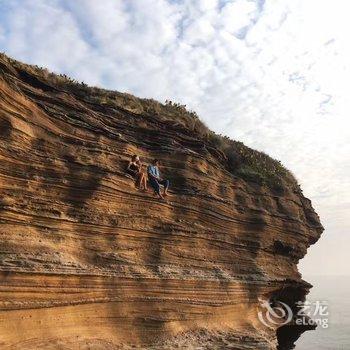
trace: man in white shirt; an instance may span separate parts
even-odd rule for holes
[[[158,159],[154,159],[151,165],[148,166],[147,170],[149,182],[152,187],[157,195],[160,197],[158,198],[164,199],[164,196],[167,196],[168,194],[167,192],[170,184],[169,180],[165,179],[161,179],[159,169],[158,167],[159,163]],[[160,185],[161,185],[165,186],[164,187],[163,195],[160,191]]]

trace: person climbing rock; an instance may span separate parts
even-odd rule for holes
[[[127,167],[127,173],[133,177],[135,179],[135,183],[136,187],[142,190],[147,191],[147,179],[146,175],[142,170],[142,164],[139,157],[137,155],[133,155]]]
[[[159,165],[159,161],[158,159],[154,159],[151,165],[148,166],[147,170],[149,182],[151,186],[159,197],[160,199],[164,199],[164,197],[168,195],[168,189],[170,184],[169,180],[161,178],[158,166]],[[160,185],[164,186],[163,195],[160,190],[160,189]]]

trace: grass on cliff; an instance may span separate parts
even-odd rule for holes
[[[297,186],[297,181],[291,172],[282,165],[280,161],[274,159],[262,152],[257,151],[246,146],[241,142],[232,140],[225,136],[219,135],[213,132],[201,121],[196,112],[187,110],[185,106],[167,100],[164,104],[152,99],[146,99],[138,98],[130,94],[117,92],[95,87],[90,87],[83,82],[79,82],[65,75],[52,73],[46,69],[37,66],[24,64],[8,57],[1,52],[0,59],[4,62],[18,70],[31,74],[44,82],[53,86],[58,89],[68,90],[78,96],[90,102],[113,107],[118,107],[135,114],[157,116],[160,120],[171,123],[173,126],[177,125],[192,135],[195,135],[207,145],[220,151],[223,155],[226,168],[233,174],[248,181],[278,189],[282,189],[285,185],[290,186]]]

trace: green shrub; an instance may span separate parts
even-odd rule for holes
[[[254,182],[262,185],[263,183],[264,185],[264,180],[263,176],[248,165],[242,165],[237,169],[236,170],[236,174],[240,177],[248,181]]]

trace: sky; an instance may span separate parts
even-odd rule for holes
[[[0,0],[0,50],[19,60],[48,68],[54,72],[66,74],[89,84],[162,101],[170,99],[197,111],[203,121],[212,129],[277,158],[293,172],[321,218],[325,231],[320,241],[309,249],[307,256],[300,262],[300,269],[304,276],[313,275],[350,275],[347,255],[350,247],[350,133],[348,85],[350,81],[349,11],[350,3],[345,0],[116,0]]]

